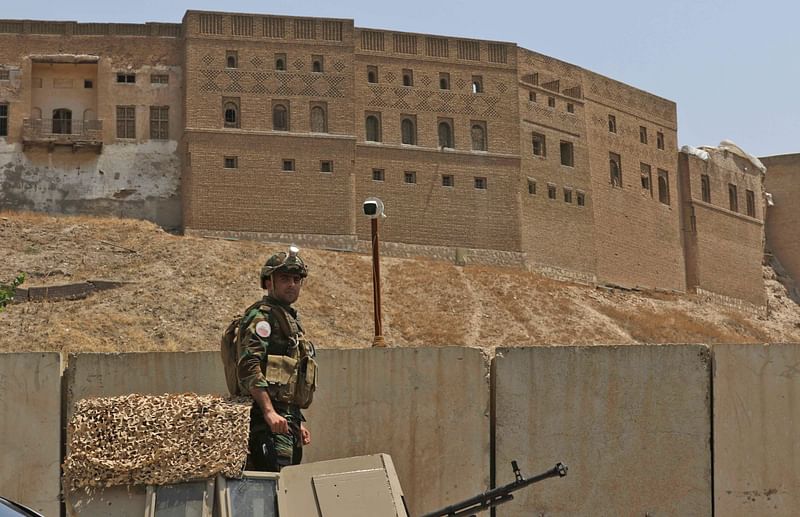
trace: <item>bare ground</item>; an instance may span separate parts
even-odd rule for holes
[[[28,277],[23,287],[65,284],[100,279],[132,282],[121,288],[96,293],[83,300],[10,304],[0,315],[0,351],[94,351],[217,350],[222,330],[236,313],[261,296],[257,276],[265,257],[284,246],[252,242],[194,238],[168,234],[152,223],[135,220],[0,212],[0,283],[7,283],[20,271]],[[382,259],[384,334],[390,346],[424,346],[465,345],[485,348],[563,344],[694,343],[751,343],[800,341],[800,308],[788,295],[770,267],[765,267],[765,284],[770,308],[767,316],[716,304],[699,296],[607,290],[556,281],[531,273],[512,269],[483,266],[459,267],[447,262],[386,258]],[[352,253],[308,249],[301,252],[312,270],[298,306],[314,342],[321,348],[354,348],[371,346],[373,330],[370,257]]]

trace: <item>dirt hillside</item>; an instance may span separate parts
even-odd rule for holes
[[[0,314],[0,351],[128,351],[217,349],[220,334],[232,316],[261,295],[256,276],[264,258],[284,245],[175,236],[148,222],[121,219],[59,216],[4,212],[0,214],[0,283],[7,283],[20,271],[28,275],[23,287],[56,285],[101,279],[131,282],[120,288],[95,293],[82,300],[16,303]],[[768,317],[719,305],[697,296],[608,290],[550,280],[533,273],[487,266],[457,266],[445,262],[384,258],[382,264],[384,311],[384,333],[389,346],[465,345],[488,348],[517,345],[584,344],[767,342],[800,341],[800,307],[790,299],[770,268],[764,268],[769,310]],[[373,330],[370,257],[351,253],[306,249],[301,253],[313,270],[297,305],[316,344],[323,348],[370,347]]]

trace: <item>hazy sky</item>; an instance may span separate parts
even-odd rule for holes
[[[225,2],[169,0],[137,0],[126,2],[83,0],[60,2],[40,0],[4,1],[1,14],[3,18],[108,22],[180,22],[186,9],[350,18],[360,27],[380,28],[515,42],[523,47],[581,66],[677,102],[679,119],[678,136],[680,145],[717,145],[721,139],[730,139],[756,156],[800,153],[800,1],[676,0],[517,1],[407,0],[388,2],[377,0],[315,0],[258,2],[254,0],[229,0]]]

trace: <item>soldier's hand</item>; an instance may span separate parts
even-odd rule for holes
[[[311,436],[310,431],[306,428],[304,424],[301,423],[300,429],[301,433],[302,444],[305,446],[305,445],[309,445],[311,442]]]
[[[265,413],[264,417],[267,424],[272,432],[276,434],[289,434],[289,426],[287,420],[276,412],[272,411]]]

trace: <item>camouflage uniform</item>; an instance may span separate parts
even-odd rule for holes
[[[238,365],[238,374],[242,388],[247,392],[252,388],[268,389],[269,386],[263,374],[269,354],[287,355],[288,347],[292,344],[290,338],[277,320],[274,310],[282,310],[299,325],[297,311],[267,296],[252,306],[242,319],[241,344],[242,350]],[[250,455],[247,467],[256,470],[278,471],[281,467],[291,464],[299,464],[302,458],[302,441],[300,433],[300,423],[306,420],[297,406],[272,400],[273,407],[279,415],[287,419],[291,434],[275,434],[267,427],[262,410],[255,401],[251,407],[250,440]],[[265,320],[272,329],[268,338],[262,338],[255,331],[256,325]],[[264,305],[272,309],[268,311],[261,310]]]

